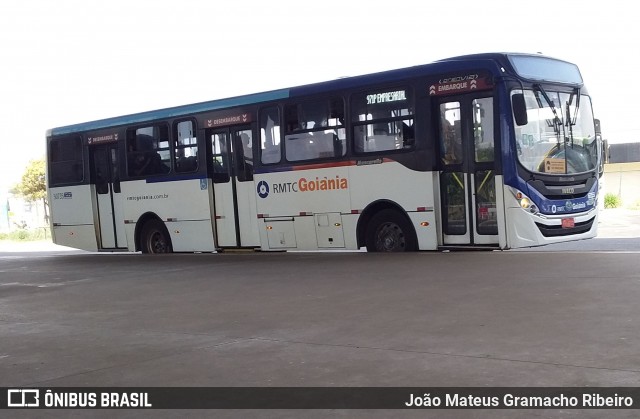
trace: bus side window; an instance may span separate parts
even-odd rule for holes
[[[285,106],[285,124],[286,130],[284,140],[286,161],[302,161],[342,157],[346,152],[346,131],[343,125],[344,115],[344,103],[342,98],[337,97],[329,100],[320,100],[289,104]]]
[[[352,111],[351,118],[353,126],[353,147],[356,153],[373,153],[412,149],[415,145],[413,94],[411,90],[407,89],[391,89],[380,92],[372,91],[352,96]]]
[[[148,175],[162,172],[160,167],[162,164],[160,155],[155,151],[153,146],[154,138],[144,134],[140,134],[136,135],[137,153],[135,153],[135,158],[133,166],[135,176],[136,175]]]
[[[78,135],[73,137],[67,137],[52,139],[49,144],[49,181],[51,185],[68,184],[81,182],[84,176],[83,174],[84,168],[83,164],[82,141]]]
[[[143,171],[145,156],[144,158],[144,153],[139,144],[144,142],[144,140],[138,141],[137,134],[136,136],[135,131],[128,131],[126,140],[127,150],[127,173],[131,176],[141,176]]]
[[[264,164],[271,164],[280,162],[281,158],[280,131],[280,119],[278,107],[269,107],[271,108],[266,108],[261,111],[260,120],[261,146],[261,162]]]
[[[168,129],[166,125],[157,125],[128,131],[126,140],[127,146],[127,170],[129,175],[138,177],[143,176],[167,173],[170,171]]]
[[[190,121],[183,121],[176,124],[174,130],[174,139],[175,170],[180,173],[193,172],[198,169],[198,162],[197,158],[198,154],[197,141],[193,122],[189,120]]]

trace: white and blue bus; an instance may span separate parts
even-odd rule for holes
[[[577,65],[542,55],[491,53],[450,58],[419,66],[65,126],[47,131],[48,188],[54,243],[94,251],[140,251],[144,253],[209,252],[246,248],[267,251],[365,248],[373,252],[434,250],[452,247],[510,249],[596,237],[598,221],[597,203],[600,147],[590,98]]]

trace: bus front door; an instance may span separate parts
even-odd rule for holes
[[[209,142],[210,175],[213,185],[213,191],[216,245],[218,248],[233,247],[260,247],[255,193],[253,178],[253,162],[252,158],[253,142],[253,130],[251,125],[245,126],[207,130],[207,138]]]
[[[496,159],[500,155],[496,152],[494,136],[493,98],[476,94],[443,99],[437,102],[434,110],[438,116],[439,138],[439,160],[440,176],[442,245],[446,246],[457,245],[470,245],[499,246],[499,240],[499,216],[496,183]]]
[[[106,144],[90,146],[91,156],[91,182],[95,190],[97,206],[97,216],[99,228],[99,248],[104,249],[126,248],[127,244],[125,232],[123,203],[121,195],[117,148],[117,144]]]

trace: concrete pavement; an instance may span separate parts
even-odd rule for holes
[[[0,255],[0,386],[62,387],[67,386],[453,386],[491,387],[496,386],[637,386],[640,381],[640,286],[640,260],[637,253],[529,252],[466,252],[398,254],[338,253],[133,255],[60,252]],[[401,412],[403,417],[587,417],[636,417],[637,411],[586,411],[556,410],[534,411]],[[218,412],[187,412],[197,417],[399,417],[399,412],[318,411]],[[177,412],[163,411],[150,416],[174,417]],[[112,417],[114,412],[104,411],[91,416]],[[86,411],[76,411],[78,417],[86,417]],[[65,411],[50,417],[68,417]]]
[[[598,236],[600,238],[640,238],[640,209],[616,208],[601,210],[599,217],[600,222]]]

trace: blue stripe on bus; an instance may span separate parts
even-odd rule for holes
[[[389,82],[401,82],[416,77],[433,77],[437,75],[469,70],[476,70],[482,61],[485,69],[496,75],[500,75],[499,65],[495,62],[488,59],[500,59],[500,63],[507,60],[503,54],[486,54],[477,56],[478,61],[457,61],[455,58],[423,65],[339,79],[284,89],[204,102],[196,104],[180,106],[77,124],[54,128],[50,131],[52,136],[101,129],[130,124],[138,124],[155,120],[177,117],[277,100],[351,88],[357,88]]]
[[[241,106],[282,99],[289,98],[289,89],[282,89],[273,91],[247,95],[231,98],[217,100],[145,112],[100,120],[55,128],[50,131],[52,136],[87,131],[113,127],[122,125],[135,124],[156,120],[196,114],[198,113]]]

